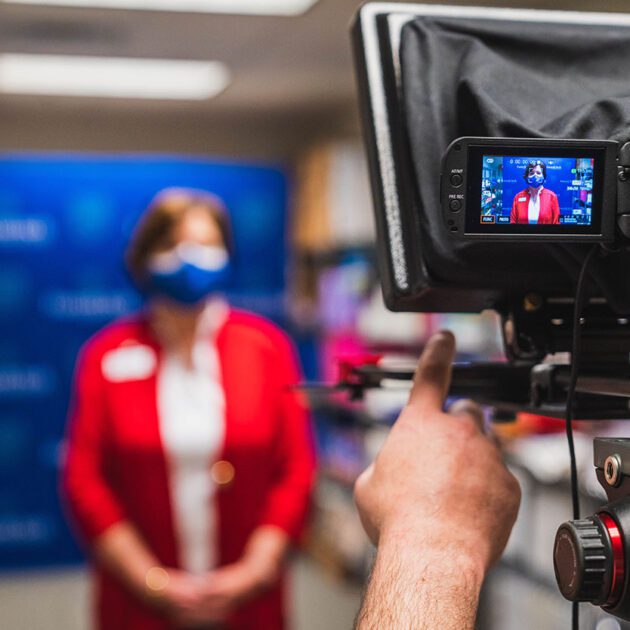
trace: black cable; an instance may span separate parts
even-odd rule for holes
[[[576,287],[574,303],[572,338],[571,369],[566,404],[566,432],[569,449],[570,461],[570,474],[573,516],[574,521],[580,518],[580,508],[578,486],[577,464],[576,460],[573,431],[574,400],[579,368],[579,364],[581,341],[581,318],[587,272],[591,261],[599,246],[593,245],[583,260]],[[572,630],[579,630],[579,602],[574,602],[572,606]]]
[[[575,601],[572,604],[572,630],[579,630],[579,602]]]

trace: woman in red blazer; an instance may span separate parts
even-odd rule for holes
[[[514,197],[510,219],[510,223],[523,224],[559,224],[560,211],[557,195],[543,186],[546,179],[546,164],[541,160],[535,160],[528,162],[523,177],[529,186]]]
[[[211,195],[181,190],[165,192],[155,200],[141,221],[129,247],[127,262],[132,275],[149,299],[144,313],[108,326],[85,344],[78,363],[63,484],[72,515],[95,560],[97,587],[97,627],[103,630],[165,630],[169,628],[220,628],[244,630],[275,630],[283,628],[283,560],[302,530],[314,476],[314,457],[306,410],[292,386],[300,379],[291,343],[277,327],[258,316],[230,309],[215,295],[225,283],[229,268],[229,229],[220,203]]]

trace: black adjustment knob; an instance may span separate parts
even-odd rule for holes
[[[613,552],[607,530],[597,515],[585,519],[569,521],[560,526],[556,535],[554,547],[554,568],[557,582],[561,592],[567,600],[600,604],[609,600],[613,559]]]

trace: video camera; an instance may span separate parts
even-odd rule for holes
[[[563,418],[570,366],[544,358],[571,351],[575,285],[585,256],[594,242],[602,245],[589,270],[586,302],[581,322],[583,368],[577,387],[575,418],[625,418],[629,415],[630,381],[630,251],[626,245],[630,229],[629,167],[630,159],[630,105],[626,77],[617,75],[625,54],[630,68],[630,20],[604,14],[583,15],[575,13],[373,3],[361,7],[353,31],[359,93],[375,209],[379,269],[386,305],[393,311],[468,313],[494,308],[501,316],[507,363],[455,366],[453,391],[472,391],[501,413],[523,410]],[[557,223],[530,224],[527,218],[512,223],[513,206],[528,214],[528,186],[522,175],[531,160],[545,163],[547,187],[557,201]],[[540,68],[561,77],[568,59],[576,66],[596,45],[599,64],[588,71],[606,77],[606,89],[616,96],[576,90],[576,77],[568,77],[563,84],[541,82]],[[522,83],[535,82],[534,106],[523,97]],[[523,60],[529,60],[538,71],[530,73]],[[585,138],[586,131],[606,139]],[[535,37],[523,25],[530,21]],[[591,38],[584,54],[584,38]]]
[[[451,394],[470,396],[491,406],[501,419],[521,410],[564,419],[568,408],[576,419],[630,418],[630,91],[625,69],[630,67],[630,15],[402,4],[368,3],[361,8],[352,27],[359,93],[375,210],[380,274],[386,306],[393,311],[464,313],[493,309],[501,315],[506,362],[454,366]],[[572,521],[559,528],[555,552],[556,573],[564,596],[575,601],[591,601],[630,621],[630,502],[625,480],[621,496],[603,481],[612,503],[586,522]],[[596,465],[604,476],[623,459],[623,474],[630,472],[630,445],[596,442]],[[598,587],[580,588],[590,580],[590,541],[596,538],[607,551],[598,555]],[[353,386],[378,383],[380,378],[409,378],[410,373],[384,373],[368,365]],[[565,353],[577,354],[574,339],[580,339],[580,370],[576,381]],[[576,284],[585,290],[583,300],[576,298]]]

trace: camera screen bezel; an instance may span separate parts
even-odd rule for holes
[[[469,144],[466,162],[466,196],[464,226],[464,235],[487,236],[503,235],[507,236],[554,237],[589,237],[599,239],[610,236],[603,214],[606,192],[606,178],[608,150],[606,146],[596,146],[585,144],[558,145],[552,146],[535,139],[531,139],[529,146],[492,143],[476,144]],[[514,224],[481,224],[481,185],[482,161],[484,156],[548,158],[587,158],[594,159],[591,222],[589,226],[574,224],[542,225]]]

